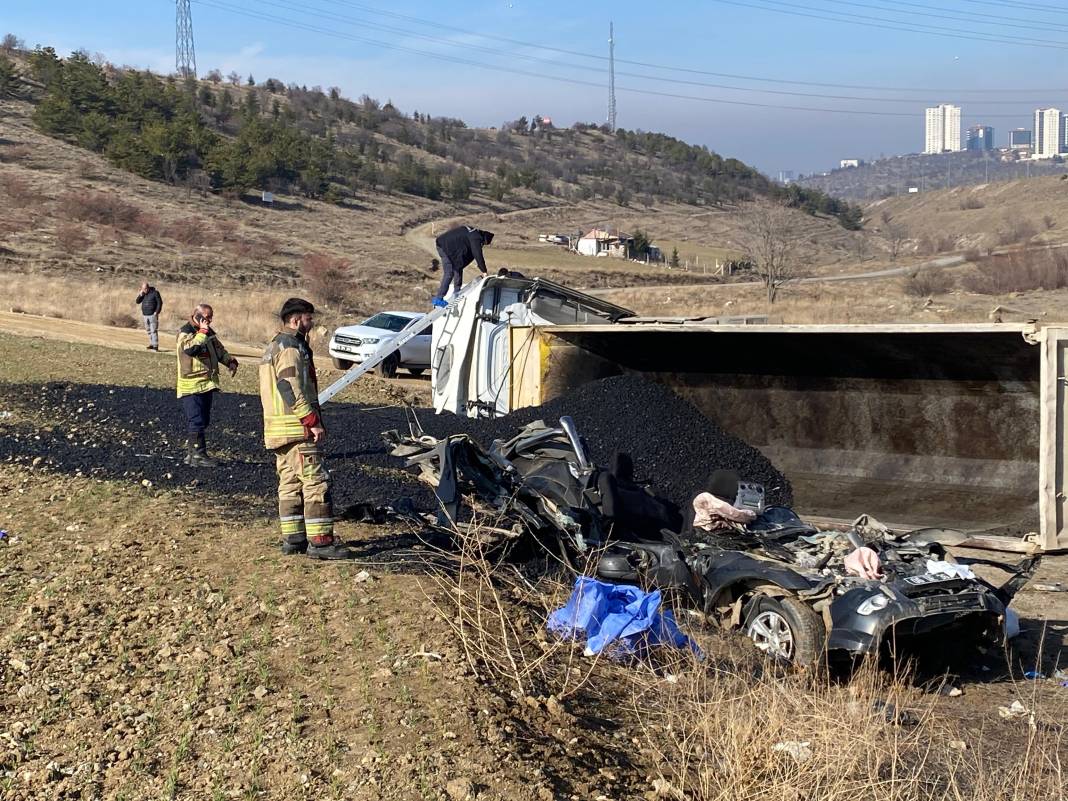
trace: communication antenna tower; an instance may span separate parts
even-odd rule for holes
[[[176,0],[176,71],[182,77],[196,77],[197,73],[196,68],[190,0]]]
[[[616,129],[616,110],[615,87],[614,60],[614,31],[613,24],[610,20],[609,51],[609,84],[608,103],[607,124],[610,131],[614,132]]]

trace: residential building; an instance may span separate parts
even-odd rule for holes
[[[1032,145],[1032,129],[1020,128],[1009,130],[1009,136],[1008,145],[1010,149],[1016,150],[1031,149]]]
[[[925,154],[934,154],[946,152],[955,152],[961,150],[961,108],[951,104],[939,104],[938,106],[926,109],[925,120]]]
[[[1060,110],[1055,108],[1045,108],[1035,110],[1034,117],[1033,153],[1035,159],[1050,158],[1058,155],[1065,150],[1065,127],[1064,116]]]
[[[855,168],[861,166],[864,162],[860,159],[841,159],[840,162],[840,169],[851,168]]]
[[[781,184],[788,184],[794,181],[796,177],[795,171],[791,170],[780,170],[777,175],[777,182]]]
[[[576,249],[579,254],[589,256],[602,256],[626,259],[630,258],[634,237],[615,228],[593,228],[578,239]]]
[[[992,151],[994,148],[994,131],[993,127],[986,125],[974,125],[969,128],[967,132],[966,145],[966,150],[979,152]]]

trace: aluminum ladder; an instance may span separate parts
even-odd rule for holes
[[[318,399],[320,405],[327,403],[342,390],[374,368],[412,339],[424,331],[455,308],[457,301],[462,299],[483,283],[481,275],[464,286],[449,299],[447,306],[435,308],[412,327],[404,330],[399,336],[384,343],[366,360],[348,370],[342,377],[320,392]]]

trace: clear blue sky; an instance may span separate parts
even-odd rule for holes
[[[340,86],[345,95],[391,99],[400,109],[461,117],[473,125],[496,125],[521,115],[546,114],[561,126],[578,120],[604,122],[607,74],[606,57],[609,19],[616,27],[618,125],[622,127],[665,132],[744,160],[772,174],[783,169],[808,172],[836,167],[839,159],[917,152],[923,147],[923,107],[940,101],[960,104],[965,127],[982,121],[995,126],[998,145],[1005,144],[1009,127],[1031,127],[1031,112],[1038,104],[1068,108],[1068,84],[1063,75],[1068,49],[1068,16],[1058,15],[1052,0],[718,0],[668,2],[527,0],[481,0],[466,3],[418,0],[192,0],[198,72],[213,68],[314,86]],[[97,2],[4,0],[0,28],[65,53],[79,47],[115,62],[167,72],[174,69],[174,3],[163,0]],[[636,93],[629,89],[769,105],[758,107]],[[808,97],[761,92],[757,89],[859,98]],[[905,114],[888,116],[829,113],[829,109]],[[922,25],[938,29],[935,34],[890,29]],[[804,85],[797,82],[871,86],[875,89]],[[685,69],[689,72],[626,64],[622,60]],[[741,87],[733,89],[694,85],[685,81]],[[553,81],[545,74],[595,85]],[[699,73],[726,73],[748,77],[730,78]],[[667,82],[622,73],[669,78]],[[975,41],[972,37],[1023,41]]]

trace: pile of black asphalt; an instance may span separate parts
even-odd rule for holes
[[[326,447],[338,507],[354,504],[389,505],[407,497],[418,510],[436,510],[432,490],[389,453],[380,433],[391,429],[407,432],[413,415],[426,433],[438,437],[465,432],[484,445],[514,436],[523,425],[538,419],[554,424],[563,414],[572,416],[597,462],[606,465],[617,451],[632,454],[638,481],[649,482],[657,493],[683,507],[701,490],[712,470],[726,467],[766,486],[770,503],[790,503],[790,483],[759,450],[724,431],[667,387],[628,375],[590,382],[546,404],[490,420],[433,414],[432,410],[331,403],[324,410],[328,433]],[[220,392],[215,401],[207,443],[222,464],[215,468],[191,468],[183,464],[185,441],[182,416],[172,390],[92,384],[49,383],[0,385],[0,462],[33,465],[36,469],[105,479],[150,482],[155,487],[241,496],[240,506],[253,514],[267,514],[274,508],[276,485],[273,455],[263,448],[260,403],[255,396]]]

